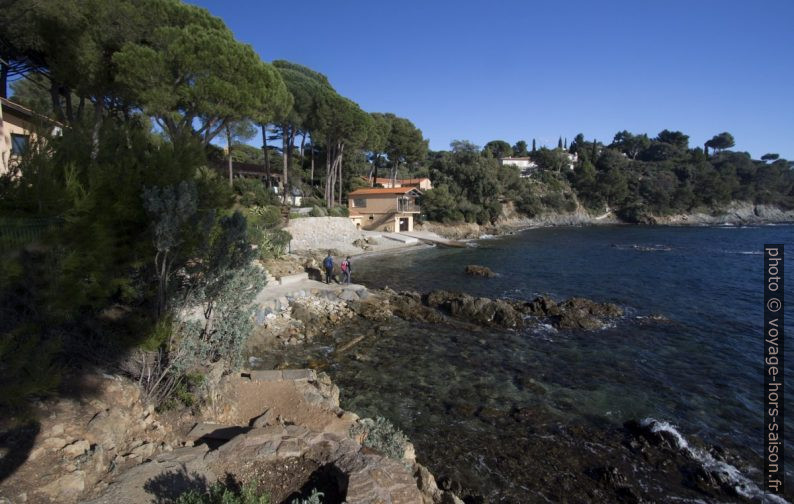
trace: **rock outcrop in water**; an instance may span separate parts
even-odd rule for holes
[[[545,320],[558,329],[573,329],[596,330],[604,328],[611,320],[623,315],[623,311],[619,306],[609,303],[600,303],[582,298],[574,298],[558,303],[545,295],[528,302],[508,299],[494,299],[472,296],[466,293],[436,290],[426,294],[411,291],[395,292],[390,289],[384,289],[378,293],[383,302],[376,311],[381,318],[384,310],[391,311],[394,315],[404,319],[430,323],[440,323],[450,318],[455,320],[487,326],[494,326],[511,329],[525,327]],[[365,309],[363,305],[355,310],[367,319],[372,308]]]
[[[467,265],[465,269],[465,274],[472,276],[477,276],[489,278],[496,276],[496,274],[489,268],[484,266],[476,265]]]

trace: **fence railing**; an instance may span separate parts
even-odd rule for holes
[[[28,244],[40,238],[52,227],[63,223],[63,218],[22,218],[0,217],[0,251],[5,251],[23,247]]]

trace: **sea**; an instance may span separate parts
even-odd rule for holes
[[[474,497],[469,502],[610,502],[612,494],[602,488],[599,475],[615,467],[643,499],[659,502],[706,502],[763,501],[763,334],[764,244],[791,244],[785,262],[786,272],[794,272],[794,225],[681,227],[612,226],[528,229],[511,235],[474,240],[465,248],[420,248],[353,260],[353,280],[369,287],[428,292],[437,289],[463,291],[476,296],[530,300],[542,294],[560,300],[576,296],[620,305],[626,314],[599,331],[563,331],[544,324],[525,330],[466,329],[398,320],[364,328],[340,328],[331,342],[317,342],[314,352],[330,352],[335,342],[356,334],[371,334],[346,358],[334,362],[326,369],[341,389],[342,407],[364,416],[386,416],[415,443],[418,457],[443,483]],[[626,457],[625,423],[632,420],[667,431],[682,454],[686,467],[666,467],[657,460]],[[735,487],[735,496],[726,499],[699,488],[692,463],[722,470],[722,478]],[[786,273],[784,314],[794,325],[794,280]],[[468,277],[463,271],[468,264],[487,266],[497,274],[491,278]],[[787,499],[791,500],[794,444],[786,452]],[[788,384],[794,384],[791,359],[787,359],[784,376]],[[785,437],[793,444],[791,420],[784,425]],[[731,454],[715,460],[715,452]]]

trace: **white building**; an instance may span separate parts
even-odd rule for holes
[[[501,166],[506,166],[511,165],[519,168],[521,177],[528,177],[538,169],[538,165],[529,157],[507,157],[499,160]]]

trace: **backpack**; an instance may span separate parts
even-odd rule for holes
[[[330,255],[324,260],[324,267],[327,269],[329,269],[333,267],[333,260]]]
[[[341,270],[344,272],[348,271],[349,267],[349,262],[346,260],[341,263]]]

